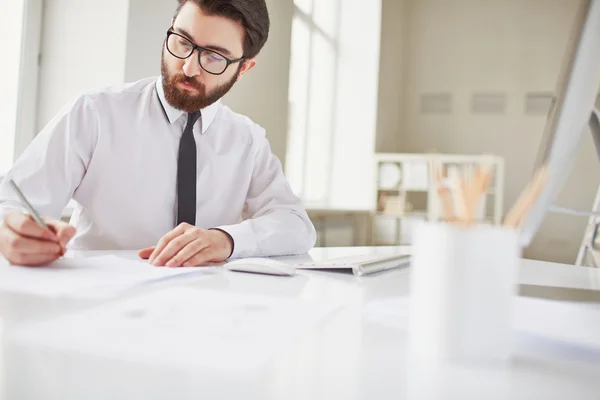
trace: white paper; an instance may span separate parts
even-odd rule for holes
[[[0,261],[0,290],[50,297],[89,297],[96,293],[107,293],[130,288],[139,284],[185,274],[208,272],[203,268],[192,267],[176,268],[156,267],[146,262],[131,260],[114,256],[102,256],[87,258],[62,258],[45,267],[34,267],[14,266]]]
[[[262,366],[281,348],[294,343],[294,339],[304,332],[311,329],[324,318],[337,310],[339,306],[332,303],[309,303],[302,300],[238,294],[212,290],[202,290],[184,287],[164,289],[151,293],[50,320],[27,324],[12,332],[13,343],[24,345],[28,348],[35,346],[77,354],[83,354],[123,361],[140,362],[146,365],[180,368],[195,371],[205,368],[212,370],[253,369]]]
[[[543,337],[558,342],[592,348],[600,352],[600,305],[588,303],[579,303],[520,297],[515,303],[513,325],[516,330],[529,336]]]

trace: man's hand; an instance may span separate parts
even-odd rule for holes
[[[139,251],[139,256],[144,259],[148,259],[150,263],[156,266],[178,267],[179,266],[199,266],[207,263],[220,262],[224,261],[231,256],[233,244],[229,235],[219,230],[208,230],[196,227],[186,223],[182,223],[172,231],[163,236],[155,247],[143,249]]]
[[[67,243],[75,236],[75,228],[61,221],[57,221],[44,218],[51,231],[44,228],[36,223],[30,216],[17,211],[6,214],[0,228],[0,253],[12,264],[17,265],[36,266],[48,264],[64,255]]]

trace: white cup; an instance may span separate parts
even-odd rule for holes
[[[413,261],[411,269],[410,295],[409,350],[410,360],[430,363],[469,362],[492,364],[504,363],[510,359],[511,349],[512,302],[517,290],[516,279],[521,249],[516,231],[500,227],[484,225],[464,226],[441,223],[423,222],[416,229],[413,250]]]

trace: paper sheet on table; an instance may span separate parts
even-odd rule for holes
[[[206,269],[193,267],[176,268],[156,267],[146,262],[132,260],[114,256],[102,256],[86,258],[63,258],[45,267],[33,267],[13,266],[0,261],[0,290],[50,297],[94,297],[95,293],[104,295],[127,289],[139,284],[185,274],[206,272]]]
[[[515,303],[513,311],[513,327],[518,334],[516,344],[534,350],[538,348],[542,350],[550,350],[564,356],[574,355],[591,359],[598,363],[600,359],[600,305],[591,303],[582,303],[519,297]]]
[[[513,310],[513,327],[517,335],[517,344],[530,346],[537,340],[540,345],[551,345],[572,346],[571,351],[577,351],[583,349],[593,350],[600,357],[600,305],[585,303],[578,303],[521,297],[515,299]],[[374,322],[402,330],[407,330],[409,322],[409,298],[390,298],[370,302],[364,309],[366,318]],[[545,343],[540,342],[539,339],[544,339]]]
[[[213,290],[203,290],[185,287],[173,287],[105,305],[96,308],[46,321],[32,322],[13,331],[12,338],[27,348],[36,347],[49,348],[70,354],[81,354],[162,367],[182,368],[189,371],[216,370],[252,370],[265,364],[280,349],[294,342],[298,335],[309,330],[338,309],[339,304],[311,303],[295,299],[277,298],[255,295],[243,295]]]

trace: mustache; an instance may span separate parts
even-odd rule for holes
[[[179,74],[172,77],[172,83],[186,83],[199,90],[204,90],[204,85],[194,79],[183,74]]]

